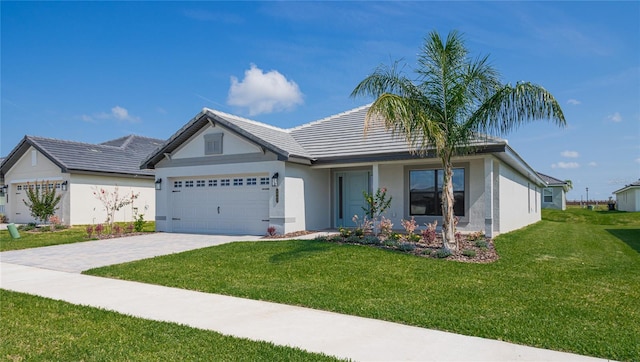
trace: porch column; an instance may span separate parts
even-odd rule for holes
[[[372,193],[374,193],[374,195],[376,191],[379,187],[379,164],[377,163],[373,163],[372,168],[372,183],[371,185],[372,189]]]
[[[485,235],[488,237],[493,237],[493,193],[493,175],[494,171],[493,166],[493,161],[491,157],[486,157],[484,160],[484,198],[485,204],[484,208],[485,222]]]

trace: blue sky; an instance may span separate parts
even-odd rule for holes
[[[371,99],[350,99],[351,90],[378,65],[403,58],[410,72],[426,34],[434,29],[444,35],[455,28],[463,33],[473,56],[488,54],[494,66],[501,72],[504,82],[530,81],[544,86],[559,100],[569,125],[562,130],[546,122],[526,125],[506,137],[510,145],[537,171],[575,183],[568,199],[581,200],[589,187],[589,198],[607,199],[613,191],[640,178],[640,2],[439,2],[1,2],[1,102],[0,155],[6,156],[26,134],[83,142],[96,143],[130,134],[167,139],[206,106],[285,128],[313,121],[369,103]]]

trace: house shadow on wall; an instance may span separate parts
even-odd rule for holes
[[[628,245],[634,250],[640,254],[640,229],[607,229],[608,232],[622,241]]]

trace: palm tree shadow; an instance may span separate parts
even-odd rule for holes
[[[640,253],[640,229],[607,229],[606,231],[619,239],[628,245],[637,252]]]
[[[325,243],[309,241],[301,241],[297,246],[288,251],[271,256],[269,260],[272,263],[278,264],[308,257],[325,251],[329,248],[329,244]]]

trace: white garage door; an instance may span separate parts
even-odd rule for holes
[[[170,184],[172,188],[171,193],[172,224],[174,232],[206,233],[263,235],[267,233],[267,229],[269,225],[269,177],[252,176],[224,177],[208,176],[210,177],[172,179]]]

